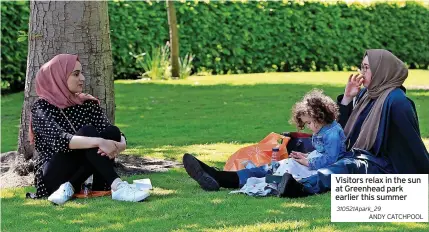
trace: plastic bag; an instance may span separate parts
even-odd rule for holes
[[[279,160],[288,158],[288,153],[286,147],[290,138],[286,136],[275,133],[272,132],[257,144],[241,148],[230,157],[226,163],[224,167],[224,171],[237,171],[245,168],[248,163],[250,162],[257,167],[262,165],[269,164],[271,161],[272,148],[278,145],[280,143],[277,141],[281,140],[281,143],[279,147]]]

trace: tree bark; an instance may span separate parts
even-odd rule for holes
[[[171,1],[167,1],[168,20],[169,24],[170,39],[171,49],[171,57],[172,73],[172,77],[177,79],[180,75],[179,56],[179,42],[177,26],[177,22],[176,13],[174,5],[174,1],[169,0]]]
[[[106,1],[30,1],[30,12],[28,39],[28,49],[27,66],[24,101],[21,117],[21,123],[18,141],[18,151],[23,154],[27,160],[32,157],[34,149],[29,143],[28,136],[29,120],[31,112],[31,106],[37,99],[37,95],[35,89],[35,77],[37,72],[42,65],[58,54],[65,53],[78,55],[82,66],[82,70],[86,80],[85,83],[84,92],[89,93],[100,99],[101,105],[111,122],[114,123],[114,91],[112,58],[108,12],[108,6]]]

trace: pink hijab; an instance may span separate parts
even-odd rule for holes
[[[88,94],[79,93],[73,94],[68,88],[67,81],[74,69],[76,62],[79,60],[77,55],[63,54],[59,54],[43,65],[36,75],[36,92],[39,98],[46,100],[51,104],[61,109],[80,104],[87,100],[94,100],[99,102],[98,99]],[[30,144],[34,144],[34,135],[32,127],[31,117],[30,116],[29,136]]]

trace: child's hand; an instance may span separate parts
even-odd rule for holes
[[[307,156],[309,155],[307,154],[306,154],[299,152],[292,151],[290,155],[291,159],[292,158],[299,163],[303,165],[308,167],[309,166]]]
[[[308,167],[309,166],[308,159],[306,158],[294,158],[294,160],[303,165]]]
[[[292,158],[299,158],[297,159],[307,158],[308,154],[303,153],[294,151],[292,151],[290,155]]]

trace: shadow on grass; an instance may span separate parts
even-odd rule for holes
[[[427,223],[330,223],[330,194],[325,194],[297,199],[286,199],[273,197],[259,198],[233,194],[228,194],[230,190],[224,189],[218,192],[206,192],[200,189],[197,183],[187,176],[183,169],[173,169],[166,173],[156,173],[129,177],[128,181],[141,178],[150,178],[155,188],[147,200],[140,203],[134,203],[113,201],[108,197],[74,200],[62,206],[55,206],[44,200],[36,200],[24,199],[25,192],[33,188],[1,190],[2,202],[2,231],[285,231],[292,230],[315,231],[424,231],[429,229]]]
[[[217,192],[205,192],[189,177],[183,169],[173,169],[166,173],[155,173],[130,177],[126,180],[150,178],[155,188],[147,201],[140,203],[115,202],[107,197],[72,201],[63,206],[53,206],[45,200],[39,201],[24,199],[25,192],[33,189],[27,188],[1,190],[2,206],[2,230],[9,231],[181,231],[281,231],[293,230],[324,231],[429,231],[428,225],[419,223],[373,223],[330,223],[330,193],[301,199],[257,198],[240,195],[230,195],[228,189]],[[296,129],[287,123],[292,105],[315,86],[300,84],[261,84],[241,86],[220,85],[210,86],[148,84],[116,84],[117,123],[127,136],[130,154],[171,159],[181,161],[182,154],[186,152],[197,154],[198,159],[221,168],[228,157],[242,146],[257,142],[271,132],[291,131]],[[15,113],[16,117],[12,121],[13,115],[2,116],[2,147],[10,148],[14,146],[18,130],[13,128],[19,123],[19,110],[12,111],[23,103],[18,101],[13,104],[9,101],[5,109]],[[409,96],[415,101],[419,115],[422,137],[429,137],[429,108],[425,107],[429,99],[427,91],[417,90],[409,90]],[[343,87],[329,86],[320,86],[329,96],[334,97],[343,91]]]
[[[257,198],[240,195],[229,195],[227,189],[219,192],[205,192],[198,187],[196,183],[179,172],[174,171],[169,174],[152,174],[148,176],[154,181],[154,185],[169,185],[168,190],[174,191],[174,194],[161,195],[154,192],[147,201],[140,203],[116,202],[111,200],[107,197],[85,200],[77,200],[69,202],[63,206],[55,206],[44,200],[34,200],[22,199],[25,191],[19,191],[12,197],[2,198],[3,231],[132,231],[286,231],[290,230],[317,231],[427,231],[429,228],[427,223],[330,223],[330,195],[326,194],[299,199]],[[172,184],[168,181],[172,179],[176,180]],[[159,188],[164,190],[164,186]]]

